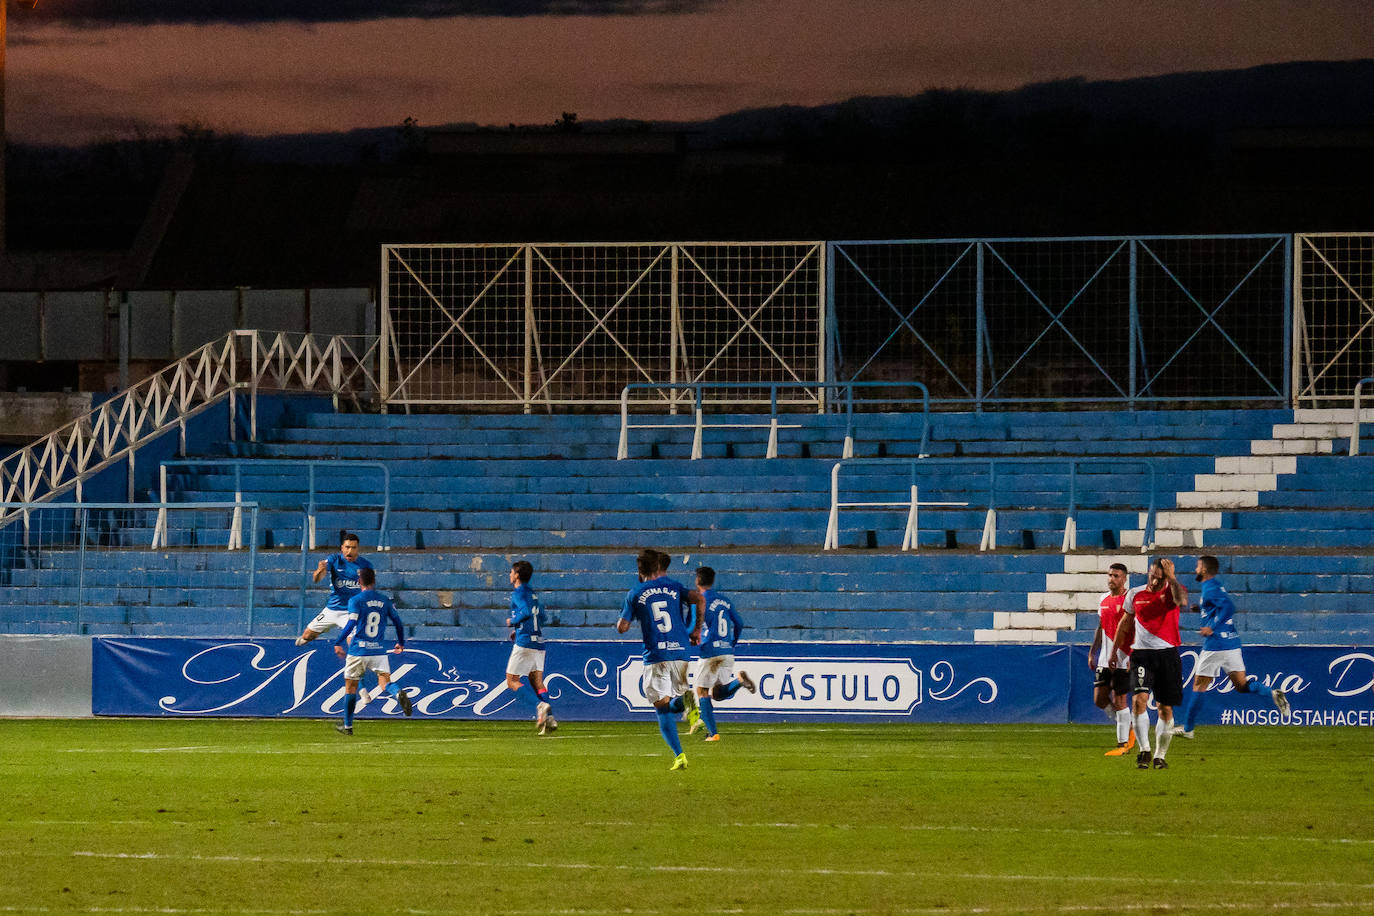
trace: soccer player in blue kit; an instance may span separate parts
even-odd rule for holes
[[[360,592],[349,601],[347,621],[334,644],[335,653],[345,660],[344,672],[346,692],[344,722],[335,728],[343,734],[352,735],[353,720],[358,700],[359,683],[366,670],[377,672],[380,692],[384,692],[397,700],[406,716],[412,715],[413,706],[409,696],[390,680],[390,667],[382,637],[388,619],[394,625],[396,640],[392,653],[399,654],[404,648],[403,625],[390,598],[375,590],[375,571],[370,566],[359,570]]]
[[[514,643],[506,671],[506,687],[519,697],[523,696],[521,680],[522,676],[528,676],[536,711],[537,734],[544,735],[556,730],[558,725],[552,714],[551,701],[543,680],[546,652],[543,628],[549,621],[542,603],[529,584],[533,574],[533,565],[524,559],[512,564],[509,577],[513,590],[510,600],[511,613],[505,624],[513,628],[512,637]]]
[[[684,769],[688,763],[677,732],[676,715],[685,709],[684,695],[689,691],[688,676],[689,646],[698,641],[699,631],[689,633],[683,618],[683,603],[689,600],[697,605],[696,621],[701,622],[704,610],[704,602],[700,593],[660,574],[661,556],[655,549],[644,549],[636,558],[639,585],[629,591],[616,624],[617,633],[628,633],[632,622],[638,621],[644,646],[643,657],[645,666],[641,684],[645,696],[655,708],[661,735],[675,755],[671,770]]]
[[[1283,716],[1291,712],[1284,690],[1249,681],[1242,656],[1241,642],[1234,623],[1235,605],[1218,577],[1219,561],[1215,556],[1203,555],[1198,558],[1194,577],[1202,583],[1200,602],[1196,608],[1201,616],[1200,633],[1204,638],[1196,665],[1193,689],[1184,716],[1184,724],[1174,728],[1174,734],[1190,739],[1194,737],[1194,727],[1215,677],[1223,673],[1227,675],[1236,693],[1254,698],[1269,698]]]
[[[700,642],[698,666],[694,684],[699,708],[699,718],[691,724],[690,735],[702,724],[707,730],[706,742],[720,741],[712,703],[733,697],[741,687],[753,693],[757,688],[744,670],[734,677],[734,653],[743,625],[731,599],[713,589],[717,573],[709,566],[700,566],[696,572],[696,583],[705,604],[704,622]]]
[[[340,531],[340,551],[320,561],[311,578],[318,584],[328,573],[331,591],[323,610],[307,625],[295,644],[301,646],[334,629],[343,627],[347,623],[349,602],[360,591],[359,576],[361,569],[372,569],[371,562],[359,556],[359,539],[355,533]]]

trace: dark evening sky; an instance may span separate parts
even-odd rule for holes
[[[42,0],[35,12],[10,7],[7,79],[8,132],[13,141],[70,143],[158,134],[190,121],[224,132],[254,135],[396,125],[409,115],[424,125],[451,123],[549,123],[566,110],[586,119],[694,120],[759,106],[824,104],[862,95],[912,95],[933,87],[1001,89],[1061,78],[1112,79],[1306,60],[1344,60],[1374,57],[1368,0],[1181,0],[1127,3],[1111,0],[420,0]]]

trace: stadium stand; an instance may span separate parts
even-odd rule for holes
[[[703,562],[714,566],[748,618],[750,639],[880,642],[1082,642],[1091,637],[1106,565],[1120,557],[1139,575],[1150,479],[1140,461],[1153,465],[1158,544],[1190,569],[1193,553],[1218,553],[1250,643],[1355,643],[1373,626],[1374,459],[1343,455],[1348,426],[1295,424],[1291,410],[932,413],[927,464],[920,469],[921,500],[968,502],[968,506],[923,509],[917,552],[900,552],[905,512],[861,509],[844,512],[839,550],[823,551],[833,467],[840,454],[843,425],[830,415],[791,415],[776,459],[764,459],[765,430],[707,430],[703,459],[689,462],[690,428],[641,431],[632,440],[629,460],[615,461],[619,417],[603,415],[363,414],[316,412],[225,451],[244,458],[384,461],[392,472],[387,551],[377,552],[378,512],[365,507],[376,479],[342,467],[321,485],[314,563],[339,528],[355,529],[416,638],[503,639],[509,560],[523,556],[535,561],[538,588],[556,618],[552,638],[601,638],[633,577],[632,553],[644,545],[670,550],[678,576]],[[287,636],[317,609],[318,589],[304,591],[300,479],[274,466],[242,472],[242,498],[261,504],[251,622],[245,602],[247,551],[149,549],[150,518],[112,517],[102,530],[98,563],[74,549],[7,550],[7,600],[0,621],[5,632]],[[850,482],[861,497],[902,497],[923,438],[914,414],[865,414],[858,425]],[[173,468],[169,479],[177,502],[231,501],[235,483],[226,468]],[[1048,458],[1083,459],[1076,485],[1080,550],[1059,553],[1068,499],[1068,470]],[[989,502],[987,476],[995,460],[998,551],[977,550]],[[76,568],[82,563],[83,608],[76,608]]]

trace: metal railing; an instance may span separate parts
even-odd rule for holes
[[[1156,472],[1154,462],[1146,459],[1099,458],[1017,458],[995,459],[958,458],[890,459],[850,459],[836,462],[831,469],[831,503],[823,550],[838,549],[840,510],[846,508],[905,509],[908,514],[902,550],[918,550],[918,529],[919,507],[948,507],[969,506],[968,502],[924,502],[919,500],[918,472],[936,467],[977,465],[986,467],[986,511],[980,547],[982,551],[995,550],[998,506],[998,466],[1068,467],[1067,503],[1061,553],[1077,549],[1078,475],[1080,467],[1087,465],[1110,465],[1114,470],[1122,465],[1142,467],[1149,471],[1148,505],[1141,552],[1153,549],[1155,540],[1156,494]],[[877,468],[875,467],[907,467],[909,474],[909,499],[898,501],[840,501],[841,470],[845,467]]]
[[[302,334],[237,331],[204,346],[105,402],[97,408],[0,460],[0,502],[39,502],[73,490],[78,502],[82,502],[84,481],[120,461],[128,460],[129,502],[133,501],[135,461],[138,448],[175,429],[180,433],[179,454],[185,454],[187,421],[224,400],[229,404],[229,439],[237,437],[237,414],[240,392],[249,398],[249,438],[256,440],[259,390],[296,390],[331,394],[337,408],[339,396],[365,397],[375,388],[377,339],[319,338]],[[0,527],[14,519],[12,513],[0,517]]]
[[[89,503],[3,502],[0,507],[7,517],[23,518],[22,531],[17,527],[0,530],[0,571],[6,583],[0,607],[72,606],[74,632],[83,632],[88,593],[97,588],[108,590],[110,585],[88,585],[88,574],[93,567],[108,573],[108,562],[97,558],[145,543],[149,517],[156,511],[164,528],[162,550],[220,552],[219,542],[210,543],[205,536],[211,531],[228,527],[220,524],[207,525],[201,517],[208,513],[234,516],[236,520],[246,511],[249,526],[248,555],[236,582],[242,581],[246,633],[251,634],[254,626],[259,508],[257,502],[141,503],[93,502]],[[192,517],[192,524],[174,529],[178,543],[167,544],[165,513],[169,510]],[[31,570],[42,574],[24,588],[15,582],[20,570]],[[143,582],[121,582],[119,590],[159,587]],[[43,601],[34,603],[23,600],[30,589],[41,591]],[[73,555],[70,566],[59,558],[61,554]],[[184,588],[185,584],[171,583],[165,587]],[[221,613],[229,609],[217,604],[214,610]],[[98,601],[93,606],[106,606],[106,602]],[[36,515],[38,524],[30,526]]]
[[[777,458],[778,430],[801,428],[801,424],[784,424],[779,422],[779,391],[815,392],[813,397],[784,402],[813,405],[818,413],[825,413],[828,408],[842,409],[846,419],[842,458],[852,458],[854,442],[854,389],[897,388],[918,389],[919,397],[901,398],[863,399],[860,404],[907,404],[920,401],[922,430],[919,454],[924,455],[928,447],[930,430],[929,413],[930,397],[928,389],[921,382],[741,382],[633,383],[625,385],[621,394],[621,420],[617,459],[628,459],[629,429],[674,429],[691,427],[693,431],[691,459],[701,459],[703,451],[703,430],[708,428],[769,429],[765,458]],[[767,423],[730,422],[708,423],[705,419],[705,391],[768,390],[769,419]],[[691,391],[691,423],[629,423],[630,390],[645,390],[661,392]],[[765,402],[756,399],[722,398],[713,403],[740,406],[758,406]],[[843,391],[842,408],[826,401],[823,392],[833,390]],[[662,398],[672,411],[677,408],[678,398],[669,395]]]
[[[301,507],[305,514],[302,529],[302,549],[315,549],[318,510],[328,508],[379,508],[378,551],[389,550],[388,533],[390,502],[390,470],[384,463],[375,461],[346,460],[254,459],[194,459],[162,461],[160,471],[160,499],[163,504],[169,503],[168,469],[177,467],[194,468],[233,468],[235,504],[243,503],[242,469],[246,467],[255,469],[268,468],[302,469],[306,472],[306,503]],[[320,504],[317,500],[316,468],[327,468],[331,473],[342,469],[378,471],[381,479],[381,503]],[[165,537],[165,509],[160,511],[152,546],[157,549],[159,532]],[[241,532],[241,513],[235,512],[234,531]],[[243,546],[240,538],[232,539],[228,549],[238,549]]]
[[[1361,428],[1361,411],[1362,389],[1364,385],[1374,383],[1374,377],[1366,377],[1358,382],[1354,387],[1352,422],[1349,449],[1349,456],[1357,456],[1360,450]]]

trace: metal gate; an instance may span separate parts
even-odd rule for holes
[[[1294,407],[1311,407],[1325,404],[1348,405],[1357,382],[1374,374],[1374,233],[1315,233],[1295,235],[1294,272],[1293,381]]]

